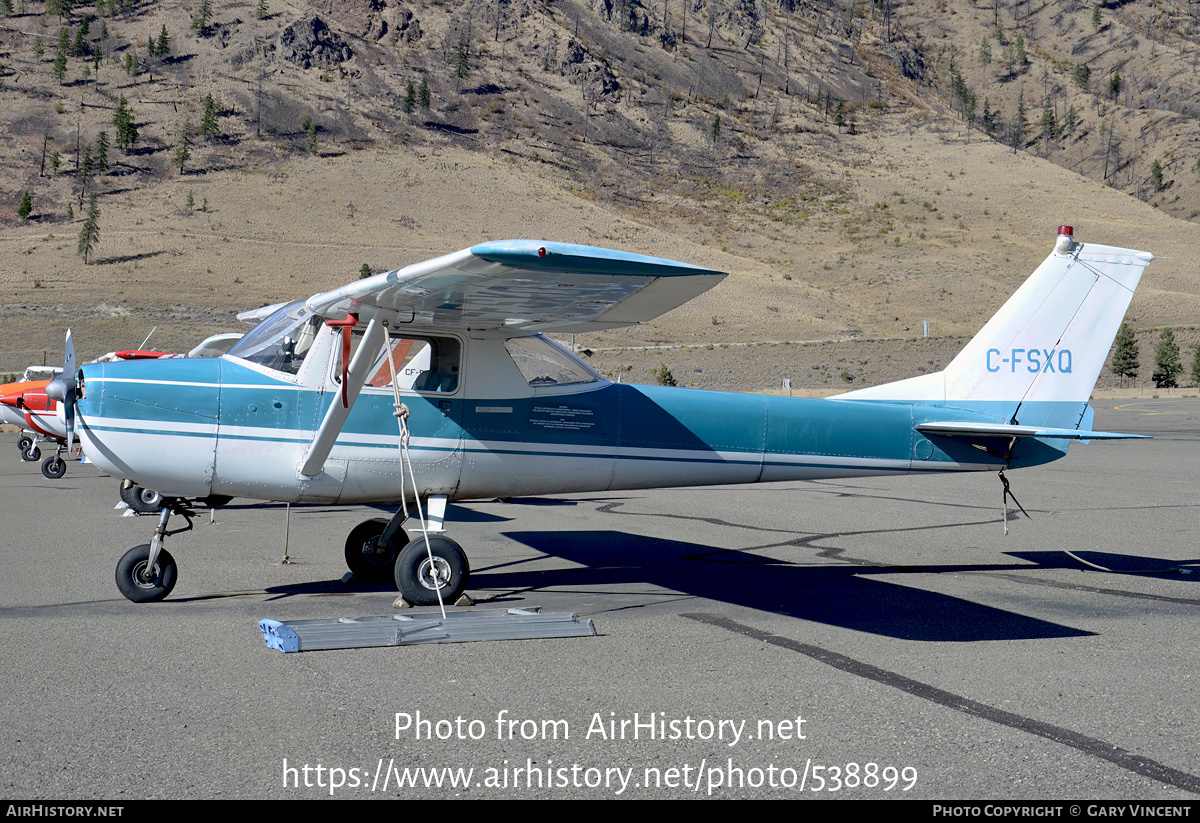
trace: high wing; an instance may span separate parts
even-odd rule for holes
[[[587,246],[531,240],[509,240],[488,243],[364,279],[308,299],[306,306],[316,315],[337,319],[373,308],[395,313],[399,322],[458,329],[512,329],[515,333],[541,331],[572,332],[595,331],[646,322],[684,303],[719,283],[727,273],[664,259]]]

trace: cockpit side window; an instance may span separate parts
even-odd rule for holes
[[[263,321],[243,337],[229,350],[228,354],[270,369],[296,375],[303,363],[321,326],[320,318],[307,312],[303,301],[297,301],[280,309]]]
[[[390,339],[392,356],[399,387],[402,391],[452,393],[457,390],[461,363],[461,343],[453,338],[431,337],[412,337],[392,335]],[[369,372],[366,387],[392,388],[392,371],[385,352],[381,347]],[[341,382],[341,356],[340,347],[334,353],[332,375],[335,382]],[[363,334],[356,330],[352,340],[351,362],[352,363]]]

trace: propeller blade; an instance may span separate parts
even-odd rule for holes
[[[73,443],[73,435],[77,381],[76,374],[76,360],[72,332],[68,329],[65,344],[64,363],[62,375],[64,390],[64,412],[66,427],[66,440],[67,452],[69,456]]]

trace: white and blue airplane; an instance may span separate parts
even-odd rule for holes
[[[132,601],[153,601],[167,596],[176,582],[176,563],[162,545],[172,513],[191,519],[191,500],[235,497],[298,503],[407,504],[389,521],[371,520],[352,530],[345,546],[347,563],[358,579],[394,579],[407,601],[421,605],[455,601],[467,585],[470,566],[461,546],[443,535],[445,508],[450,501],[527,495],[939,472],[996,471],[1038,465],[1063,457],[1071,441],[1135,437],[1093,430],[1089,396],[1145,266],[1154,258],[1148,253],[1075,241],[1071,227],[1063,226],[1052,253],[945,370],[821,400],[612,383],[542,332],[584,332],[642,323],[720,283],[725,273],[673,261],[584,246],[525,240],[490,242],[281,306],[220,358],[90,364],[76,371],[69,351],[64,406],[88,457],[103,470],[164,494],[154,541],[130,550],[117,565],[117,587]],[[414,503],[419,511],[406,532],[407,508]]]

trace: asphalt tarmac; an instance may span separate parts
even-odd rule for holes
[[[477,609],[535,605],[593,619],[599,637],[287,653],[267,649],[256,621],[391,615],[395,592],[383,585],[342,584],[344,537],[356,523],[381,513],[364,507],[292,509],[289,565],[283,565],[284,507],[233,503],[166,544],[179,564],[179,584],[163,604],[130,604],[114,588],[114,565],[127,548],[149,541],[155,521],[114,512],[118,481],[76,464],[57,482],[16,457],[15,435],[0,435],[4,574],[0,578],[1,793],[8,798],[51,799],[401,797],[527,798],[737,797],[1194,800],[1200,793],[1197,637],[1199,631],[1200,399],[1101,404],[1095,428],[1151,434],[1156,439],[1076,445],[1062,462],[1010,474],[1012,490],[1031,518],[1009,503],[1008,536],[1003,535],[1001,484],[994,474],[791,483],[480,502],[450,507],[450,534],[468,550]]]

